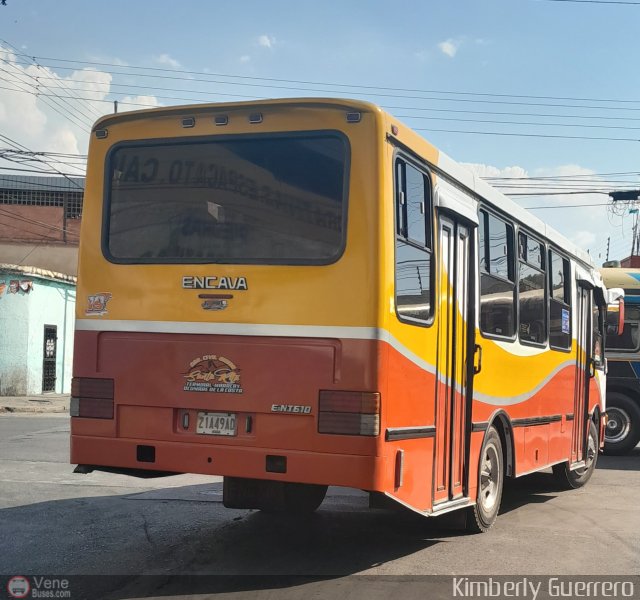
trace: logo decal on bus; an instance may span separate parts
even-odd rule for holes
[[[199,294],[198,297],[203,300],[201,307],[205,310],[211,310],[215,311],[222,310],[226,309],[228,305],[228,300],[233,298],[233,294]]]
[[[243,393],[240,378],[240,369],[230,360],[222,356],[214,355],[206,355],[194,359],[190,363],[188,372],[183,375],[185,382],[183,390],[190,392]]]
[[[182,276],[182,287],[185,289],[205,289],[228,290],[248,290],[248,286],[246,277],[208,276]]]
[[[107,314],[107,304],[112,297],[112,293],[99,293],[92,295],[88,295],[88,302],[85,314],[87,316],[99,316]]]
[[[276,404],[272,404],[271,408],[271,412],[276,412],[294,414],[311,414],[312,407],[307,405],[294,405]]]

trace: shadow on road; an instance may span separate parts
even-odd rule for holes
[[[601,455],[598,460],[597,467],[599,469],[604,469],[630,471],[640,471],[640,446],[638,446],[627,455],[617,456]]]
[[[221,483],[152,490],[138,493],[51,501],[0,510],[0,529],[16,542],[14,552],[0,557],[0,573],[96,574],[92,577],[82,577],[75,583],[87,597],[103,597],[118,600],[152,595],[160,597],[260,590],[280,590],[304,584],[330,581],[361,573],[448,542],[451,537],[464,535],[464,514],[456,512],[434,519],[427,519],[408,511],[372,510],[368,508],[368,495],[334,487],[317,513],[303,517],[269,515],[254,511],[224,509],[221,504]],[[560,492],[551,473],[539,473],[506,483],[501,514],[517,510],[524,505],[552,501]],[[639,461],[637,455],[626,457],[600,457],[598,468],[632,469]],[[99,574],[120,574],[103,577]]]
[[[368,509],[368,494],[333,488],[319,511],[306,517],[273,516],[254,511],[224,509],[221,504],[220,484],[205,484],[122,495],[77,498],[44,502],[0,510],[0,530],[12,540],[13,552],[0,556],[0,574],[57,574],[63,576],[80,575],[73,582],[75,597],[94,597],[120,599],[152,595],[167,596],[183,593],[212,593],[289,587],[304,582],[333,580],[359,573],[419,552],[461,534],[459,524],[451,518],[425,519],[412,513]]]

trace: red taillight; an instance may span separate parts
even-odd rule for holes
[[[72,417],[78,417],[112,419],[114,410],[114,383],[113,379],[83,378],[73,378],[71,388],[72,392],[72,396],[70,404],[70,413]]]
[[[378,435],[380,431],[380,394],[376,392],[331,391],[325,390],[320,392],[319,398],[318,429],[319,433],[374,436]]]

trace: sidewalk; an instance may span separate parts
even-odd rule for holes
[[[70,394],[42,394],[44,395],[15,397],[0,396],[0,414],[21,413],[69,413]]]

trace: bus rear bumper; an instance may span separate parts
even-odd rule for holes
[[[148,440],[102,438],[71,435],[71,463],[99,468],[106,467],[112,470],[139,470],[181,473],[193,473],[218,476],[225,476],[349,487],[371,491],[384,491],[382,483],[384,468],[384,457],[325,453],[291,450],[224,446]]]

